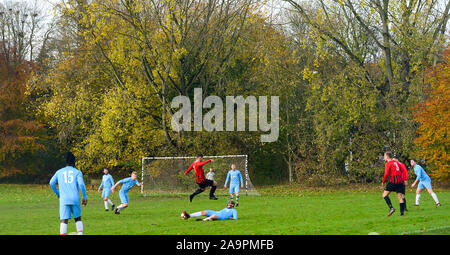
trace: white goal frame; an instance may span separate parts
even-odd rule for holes
[[[175,157],[143,157],[141,161],[142,168],[141,171],[141,194],[145,193],[144,192],[144,172],[145,172],[144,168],[145,160],[156,160],[160,159],[160,160],[181,159],[195,159],[198,157],[196,156],[177,156]],[[220,155],[218,156],[202,156],[205,158],[228,158],[241,157],[245,157],[245,192],[248,197],[248,181],[249,177],[248,172],[248,155]]]

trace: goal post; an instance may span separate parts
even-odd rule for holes
[[[186,176],[183,174],[197,157],[195,156],[179,156],[175,157],[142,157],[142,168],[141,181],[143,185],[141,187],[141,194],[146,195],[153,193],[186,193],[191,192],[198,188],[196,183],[194,169]],[[213,161],[203,166],[205,177],[212,168],[215,174],[214,179],[217,183],[217,187],[216,194],[228,194],[229,183],[226,190],[223,188],[228,172],[231,168],[231,164],[235,164],[238,171],[239,169],[243,177],[244,187],[241,193],[245,192],[246,195],[259,195],[251,181],[248,169],[248,155],[220,155],[216,156],[203,156],[204,160],[213,159]]]

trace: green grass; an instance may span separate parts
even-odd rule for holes
[[[104,211],[103,202],[97,191],[88,191],[88,205],[81,208],[85,234],[113,235],[146,234],[200,235],[204,234],[221,235],[243,234],[248,235],[270,235],[274,234],[289,235],[320,235],[325,234],[340,235],[359,234],[366,235],[372,231],[384,235],[411,234],[415,235],[430,234],[450,235],[450,190],[435,190],[443,206],[437,208],[428,193],[422,193],[421,207],[413,207],[415,195],[413,190],[409,190],[407,194],[409,212],[403,217],[399,217],[399,208],[395,194],[390,196],[397,211],[392,217],[386,217],[387,207],[381,196],[382,190],[374,188],[346,190],[338,189],[303,190],[278,186],[270,188],[260,189],[261,196],[240,196],[239,221],[197,222],[193,220],[180,220],[180,213],[184,210],[192,212],[208,209],[219,210],[225,207],[228,196],[221,195],[217,201],[208,200],[207,192],[197,196],[191,204],[186,195],[152,195],[144,197],[139,194],[137,187],[130,191],[130,206],[119,215]],[[17,185],[0,185],[0,235],[15,235],[19,234],[32,235],[38,234],[51,235],[59,234],[59,202],[49,186]],[[67,232],[76,232],[75,225],[71,220]],[[113,202],[120,204],[117,192],[112,198]]]

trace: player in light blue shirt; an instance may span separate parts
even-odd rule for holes
[[[206,218],[202,219],[197,219],[197,221],[202,221],[223,220],[228,220],[226,219],[234,220],[238,220],[238,214],[236,209],[234,209],[235,203],[232,199],[227,202],[227,207],[219,211],[207,210],[201,211],[194,213],[190,214],[185,211],[182,214],[182,218],[186,220],[192,217],[197,217],[206,216]]]
[[[109,211],[108,204],[110,204],[113,212],[115,206],[109,198],[111,191],[112,186],[114,186],[114,182],[113,177],[109,174],[109,170],[106,168],[104,168],[103,173],[104,171],[104,174],[102,178],[102,182],[98,190],[99,192],[103,187],[102,196],[102,197],[104,201],[105,211]]]
[[[120,189],[119,196],[122,204],[115,209],[115,214],[120,214],[120,211],[128,207],[129,198],[128,196],[128,192],[134,185],[141,186],[142,184],[137,181],[137,174],[134,170],[131,175],[131,177],[126,178],[119,181],[111,188],[112,193],[119,184],[122,184],[122,188]]]
[[[415,206],[419,206],[419,203],[421,194],[420,194],[423,189],[426,188],[428,192],[436,202],[436,206],[440,206],[442,204],[440,204],[436,194],[433,192],[431,184],[431,180],[430,178],[421,166],[417,164],[416,160],[412,159],[411,160],[410,162],[414,169],[414,171],[417,177],[415,181],[411,186],[412,187],[413,187],[419,182],[416,192],[416,199]]]
[[[237,170],[235,164],[231,164],[231,169],[228,173],[224,186],[226,189],[228,181],[230,181],[230,187],[229,191],[230,195],[230,200],[233,200],[233,195],[236,195],[236,207],[239,206],[239,187],[243,188],[244,183],[243,180],[242,176],[239,170]],[[242,183],[241,184],[241,185],[238,184]]]
[[[59,199],[60,207],[60,235],[67,235],[67,228],[68,220],[73,217],[75,221],[78,234],[83,235],[83,225],[81,219],[81,211],[79,190],[80,188],[83,198],[83,205],[87,205],[87,196],[84,182],[82,172],[75,168],[75,156],[70,152],[66,154],[66,162],[67,166],[61,169],[59,169],[51,179],[49,183],[52,189]]]

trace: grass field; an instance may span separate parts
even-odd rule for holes
[[[409,211],[404,217],[400,217],[398,202],[394,193],[390,196],[397,211],[392,217],[386,217],[387,207],[381,196],[382,188],[375,188],[344,190],[345,189],[301,190],[277,186],[276,187],[260,189],[260,196],[241,196],[238,212],[239,221],[196,222],[195,220],[180,220],[180,213],[184,210],[191,212],[207,209],[218,210],[225,208],[228,196],[223,195],[216,201],[209,200],[206,193],[197,196],[191,204],[186,195],[153,195],[142,197],[135,186],[130,193],[130,206],[119,215],[104,211],[101,194],[94,191],[88,191],[88,205],[81,208],[85,234],[102,235],[152,235],[156,234],[189,235],[209,234],[214,235],[232,235],[236,234],[255,235],[287,235],[358,234],[365,235],[374,232],[385,235],[411,234],[415,235],[430,234],[450,234],[450,191],[437,189],[436,192],[443,206],[437,208],[429,193],[422,193],[421,207],[413,207],[415,192],[410,188],[406,196]],[[49,235],[59,235],[59,202],[49,186],[25,185],[0,185],[0,235],[34,235],[38,234]],[[70,220],[67,232],[76,232],[74,223]],[[113,202],[120,204],[117,192],[112,198]]]

